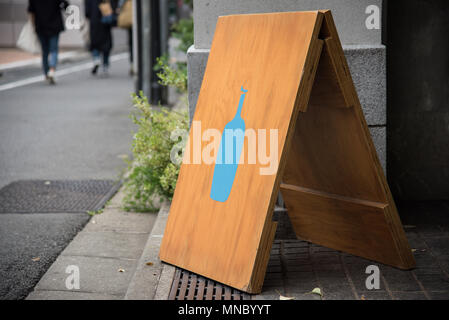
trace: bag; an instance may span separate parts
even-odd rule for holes
[[[80,27],[80,32],[84,43],[87,49],[89,47],[90,43],[90,31],[89,22],[86,17],[86,19],[84,19]]]
[[[99,8],[103,17],[109,16],[113,14],[112,5],[111,7],[110,1],[106,1],[99,4]]]
[[[110,1],[106,1],[99,4],[99,9],[102,15],[101,21],[103,24],[107,24],[113,26],[115,26],[117,22],[117,17],[115,13],[113,12],[112,7]]]
[[[128,29],[132,27],[133,19],[133,12],[132,1],[130,0],[126,0],[121,9],[118,17],[118,21],[117,26],[123,28]]]
[[[33,25],[31,19],[27,21],[27,22],[22,29],[18,38],[16,45],[19,48],[25,51],[29,52],[33,54],[37,54],[41,52],[41,46]]]

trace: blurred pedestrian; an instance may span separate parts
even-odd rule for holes
[[[85,0],[85,14],[87,19],[89,19],[90,29],[90,50],[93,57],[94,65],[91,74],[96,75],[101,64],[103,65],[103,74],[107,76],[109,68],[109,57],[113,46],[112,31],[111,29],[116,25],[117,21],[116,11],[117,11],[118,0]]]
[[[129,73],[131,76],[134,75],[133,60],[133,34],[132,30],[133,20],[132,16],[133,14],[132,0],[119,0],[119,8],[118,23],[118,27],[125,29],[127,31],[128,41],[128,46],[130,65],[130,69]]]
[[[28,5],[28,10],[40,42],[42,50],[42,60],[43,70],[46,78],[50,84],[55,84],[55,74],[58,58],[58,49],[59,33],[63,31],[64,27],[61,10],[65,10],[69,5],[68,1],[62,0],[29,0]]]

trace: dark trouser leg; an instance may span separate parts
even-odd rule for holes
[[[129,28],[128,31],[128,39],[129,55],[130,55],[129,58],[132,65],[133,59],[133,39],[132,28]]]
[[[53,68],[55,69],[57,64],[58,58],[58,46],[59,34],[52,36],[49,39],[49,53],[50,55],[49,68]]]
[[[38,35],[42,50],[42,64],[44,73],[46,76],[49,70],[48,55],[49,57],[49,38],[45,36],[41,35]]]
[[[110,50],[107,50],[103,51],[103,66],[106,68],[110,67],[109,66],[109,62]]]

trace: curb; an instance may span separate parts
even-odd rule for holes
[[[175,268],[160,261],[159,256],[159,250],[166,224],[170,207],[170,203],[164,202],[161,207],[141,257],[138,262],[136,269],[132,278],[125,296],[125,300],[164,300],[168,299]],[[147,263],[153,263],[150,265]]]
[[[36,67],[40,66],[42,59],[41,57],[35,57],[37,58],[32,58],[24,60],[13,62],[2,64],[0,64],[0,72],[10,71],[12,70],[19,69],[31,66],[35,66]],[[77,61],[86,58],[90,57],[89,53],[84,49],[80,49],[74,50],[59,53],[58,58],[58,63],[61,63],[72,60]]]

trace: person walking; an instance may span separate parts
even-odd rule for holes
[[[112,31],[111,32],[112,27],[116,25],[116,13],[118,1],[110,0],[85,0],[85,13],[86,17],[89,21],[90,31],[90,49],[94,61],[94,65],[91,71],[92,75],[96,75],[101,64],[101,59],[102,57],[103,73],[104,75],[108,75],[109,65],[109,57],[113,46]]]
[[[40,42],[42,50],[42,64],[44,73],[47,80],[50,84],[55,84],[55,73],[58,60],[58,49],[59,35],[64,29],[64,27],[61,10],[65,10],[69,5],[68,1],[62,0],[28,0],[28,11]]]
[[[119,10],[118,21],[118,27],[125,29],[127,32],[130,67],[129,73],[132,77],[134,75],[133,60],[133,32],[132,28],[133,24],[133,16],[132,18],[133,13],[132,0],[119,0],[118,5]]]

